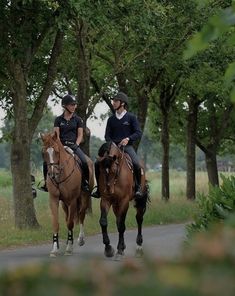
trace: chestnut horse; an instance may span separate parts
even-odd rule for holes
[[[146,210],[146,206],[149,199],[149,193],[147,181],[145,179],[144,171],[142,171],[141,186],[143,191],[143,195],[141,199],[137,200],[134,199],[134,189],[135,185],[132,164],[129,155],[119,148],[114,142],[110,143],[106,143],[100,148],[99,155],[103,154],[104,155],[97,160],[100,161],[99,187],[101,196],[100,209],[101,207],[100,225],[102,230],[103,240],[105,247],[104,253],[106,257],[114,257],[114,250],[110,243],[110,240],[107,231],[108,222],[107,221],[107,216],[111,205],[116,218],[116,223],[119,234],[119,238],[117,247],[116,258],[117,259],[124,255],[125,245],[124,236],[125,228],[125,221],[129,206],[129,201],[134,200],[136,211],[136,219],[138,227],[138,231],[136,241],[137,244],[136,253],[139,256],[143,254],[142,243],[143,243],[142,230],[143,217]],[[105,153],[101,150],[107,150]]]
[[[47,186],[49,193],[50,203],[50,207],[52,215],[53,239],[53,246],[49,256],[54,257],[59,253],[59,204],[60,200],[65,214],[68,231],[67,243],[65,253],[65,255],[70,255],[73,251],[73,230],[75,222],[80,224],[80,231],[78,239],[78,243],[81,247],[85,243],[84,236],[84,221],[86,213],[91,210],[91,201],[90,194],[82,191],[81,188],[81,169],[77,158],[69,147],[63,146],[56,132],[52,133],[40,134],[43,142],[43,155],[44,159],[47,163],[48,168],[47,181]],[[91,190],[94,184],[94,174],[92,161],[87,156],[87,160],[89,169],[89,184]]]

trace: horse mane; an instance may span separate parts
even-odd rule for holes
[[[54,132],[44,133],[46,134],[41,134],[41,137],[43,142],[43,146],[46,147],[54,146],[55,144],[59,146],[63,146],[58,135],[56,131],[52,131]]]
[[[105,153],[107,153],[111,150],[110,149],[112,143],[111,141],[107,141],[109,142],[104,142],[106,143],[102,144],[98,151],[98,156],[100,157],[104,157]]]

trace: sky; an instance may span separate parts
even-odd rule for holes
[[[104,114],[108,111],[108,107],[106,103],[104,102],[101,103],[97,104],[97,105],[94,110],[94,113],[98,119],[90,119],[87,121],[87,125],[88,127],[91,131],[91,135],[98,137],[103,140],[104,140],[104,136],[107,119],[107,117],[103,122],[100,118],[100,114]],[[53,104],[49,102],[49,104],[52,108],[52,112],[56,115],[60,115],[62,112],[62,108],[59,103],[56,106],[52,105]],[[1,127],[3,123],[4,113],[4,112],[1,107],[0,110],[0,125]],[[79,109],[78,111],[78,116],[79,114]]]
[[[106,126],[107,118],[103,121],[100,119],[100,115],[104,114],[108,111],[108,107],[106,103],[104,102],[100,102],[102,103],[97,104],[93,112],[97,119],[88,119],[87,123],[87,127],[90,129],[91,133],[91,135],[98,137],[103,140],[104,140],[104,135]],[[52,112],[56,115],[60,115],[62,112],[62,108],[59,102],[55,107],[50,101],[48,103],[51,108],[52,108]],[[79,104],[78,106],[78,116],[79,114]]]

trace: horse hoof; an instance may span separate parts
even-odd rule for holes
[[[114,256],[114,251],[113,247],[109,245],[110,246],[106,246],[105,249],[104,253],[105,255],[105,256],[109,258]]]
[[[143,249],[142,247],[138,247],[136,250],[135,257],[139,258],[143,257],[144,254]]]
[[[120,252],[118,251],[115,256],[115,259],[113,260],[118,261],[122,260],[123,256],[124,258],[124,252]]]
[[[56,258],[58,256],[58,252],[51,252],[49,256],[51,257],[49,258]]]
[[[64,256],[71,256],[73,254],[72,251],[66,251],[64,254]]]
[[[78,240],[78,244],[79,246],[83,246],[85,244],[85,240],[83,238],[79,238]]]

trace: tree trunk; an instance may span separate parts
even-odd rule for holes
[[[206,164],[208,175],[209,183],[213,186],[219,186],[219,180],[218,173],[217,162],[216,151],[213,149],[209,149],[211,150],[207,150],[207,151],[205,154],[206,160]]]
[[[144,129],[146,121],[147,116],[148,102],[149,100],[147,95],[143,90],[141,93],[137,93],[138,111],[138,118],[142,131],[144,131]]]
[[[21,229],[26,228],[38,228],[39,224],[36,217],[33,200],[31,187],[30,168],[30,161],[29,157],[30,153],[30,146],[29,142],[26,137],[25,129],[22,129],[21,138],[15,137],[12,142],[11,155],[11,168],[13,184],[14,208],[15,226]]]
[[[168,114],[167,112],[163,112],[162,126],[161,141],[163,150],[162,163],[162,199],[168,201],[170,197],[169,182],[169,121]]]
[[[192,200],[196,199],[195,198],[195,168],[196,146],[196,138],[197,122],[198,104],[195,97],[193,96],[191,97],[190,97],[188,102],[189,108],[188,116],[187,121],[187,172],[187,176],[186,195],[187,199]]]
[[[78,85],[77,98],[79,111],[78,109],[79,116],[81,116],[84,121],[84,130],[85,128],[84,137],[84,141],[81,145],[82,150],[88,155],[90,155],[89,146],[90,138],[90,134],[86,132],[87,110],[90,97],[90,62],[89,58],[87,30],[87,25],[84,21],[80,19],[76,27],[76,31],[78,56],[78,70],[77,68]]]
[[[56,74],[56,68],[59,55],[61,51],[63,37],[63,33],[58,30],[56,35],[54,44],[48,65],[48,69],[45,83],[43,87],[42,92],[36,104],[31,119],[28,111],[27,94],[27,76],[20,60],[10,59],[9,68],[13,83],[12,88],[12,94],[14,121],[14,126],[12,136],[11,159],[11,168],[13,183],[14,211],[15,221],[16,228],[34,228],[39,226],[36,216],[33,201],[31,183],[30,152],[30,148],[33,135],[38,123],[42,116],[44,107],[51,91]]]
[[[13,99],[14,103],[13,105],[15,118],[12,142],[11,151],[11,168],[13,183],[14,210],[15,224],[20,229],[29,227],[30,228],[34,228],[39,226],[36,216],[34,207],[31,187],[30,166],[30,146],[32,139],[30,136],[27,114],[26,85],[21,67],[19,63],[15,63],[14,68],[14,90],[15,88]]]

